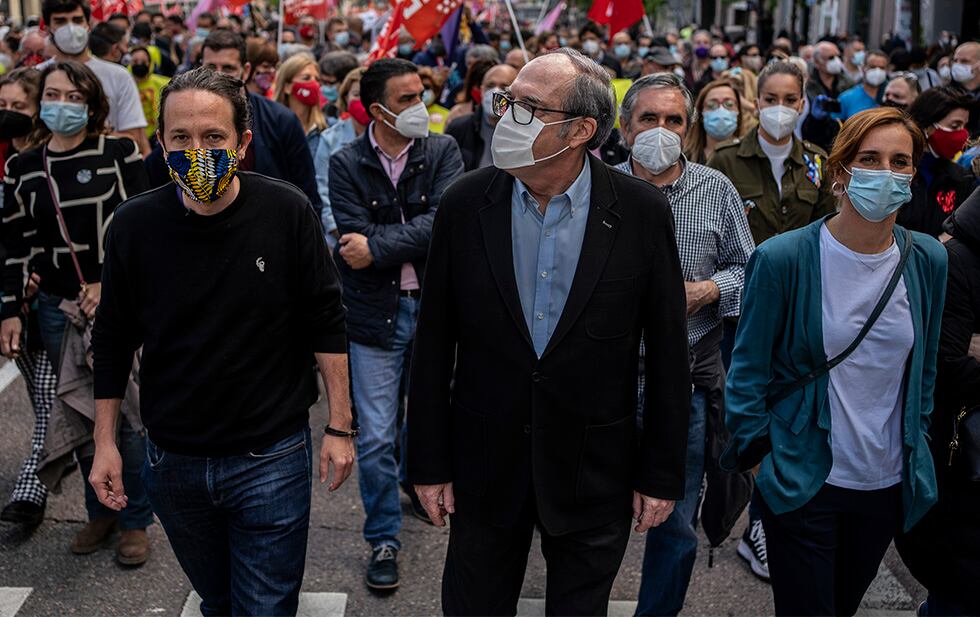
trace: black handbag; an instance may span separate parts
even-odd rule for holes
[[[970,408],[964,407],[959,411],[953,421],[953,436],[949,446],[949,466],[952,467],[958,460],[962,471],[967,479],[973,482],[980,482],[980,404]]]

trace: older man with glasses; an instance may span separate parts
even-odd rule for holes
[[[603,615],[629,539],[632,514],[641,533],[664,522],[683,492],[690,394],[684,286],[668,204],[661,193],[642,181],[614,171],[587,152],[606,140],[615,118],[615,101],[608,74],[595,61],[564,48],[529,62],[506,91],[494,96],[493,109],[500,118],[491,143],[494,165],[464,175],[444,192],[434,225],[416,339],[409,407],[409,474],[423,505],[436,525],[452,520],[441,596],[445,614],[513,615],[516,611],[534,530],[538,526],[547,567],[546,613],[568,615]],[[644,408],[648,431],[638,431],[636,405],[637,357],[641,335],[659,350],[646,366],[645,378],[658,393]]]

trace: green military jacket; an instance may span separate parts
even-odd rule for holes
[[[793,146],[785,162],[781,196],[773,176],[769,160],[758,142],[758,126],[740,139],[735,139],[718,146],[707,164],[725,174],[732,182],[743,200],[753,239],[757,245],[778,234],[802,227],[836,211],[836,203],[826,169],[826,153],[816,145],[793,138]]]

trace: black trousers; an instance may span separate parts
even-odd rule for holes
[[[886,550],[900,526],[902,518],[901,485],[873,491],[850,490],[825,484],[809,502],[796,510],[776,516],[764,502],[762,514],[776,615],[855,615],[865,593],[875,577]]]
[[[457,513],[450,517],[450,537],[443,578],[442,599],[445,615],[515,616],[524,579],[534,528],[538,523],[532,505],[520,522],[510,529],[487,525],[472,517]],[[606,615],[612,586],[624,556],[630,535],[632,522],[628,513],[620,520],[585,531],[553,536],[541,529],[542,552],[546,562],[546,615]]]

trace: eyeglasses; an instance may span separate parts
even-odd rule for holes
[[[915,73],[909,72],[896,72],[891,74],[890,79],[902,79],[913,82],[918,82],[918,77]]]
[[[530,124],[538,112],[546,112],[559,113],[569,115],[574,115],[574,113],[564,110],[551,109],[535,106],[523,101],[516,101],[508,95],[502,92],[497,92],[493,94],[492,103],[492,110],[495,115],[502,118],[510,109],[515,122],[520,125],[526,125]]]
[[[737,109],[737,105],[734,99],[726,99],[722,101],[712,100],[704,102],[704,109],[708,111],[714,111],[722,107],[730,111],[733,111]]]

